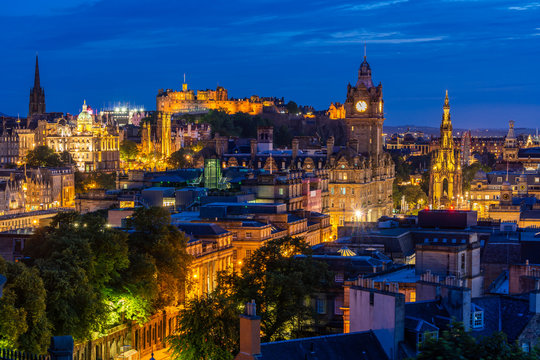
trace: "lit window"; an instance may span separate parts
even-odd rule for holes
[[[283,195],[284,193],[284,189],[283,188],[279,188],[279,195]]]
[[[252,236],[251,232],[246,232],[246,238],[251,238]]]
[[[489,195],[485,195],[485,199],[488,200],[489,200]]]
[[[528,353],[530,352],[530,344],[526,342],[524,342],[523,344],[522,342],[521,348],[523,352]]]
[[[341,187],[340,189],[340,193],[343,195],[346,195],[346,188],[345,187]]]

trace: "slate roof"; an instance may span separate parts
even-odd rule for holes
[[[451,317],[447,310],[441,305],[439,301],[434,300],[432,301],[420,301],[408,303],[405,303],[405,314],[407,317],[419,319],[423,320],[439,328],[440,329],[444,329],[449,322],[450,324]]]
[[[309,360],[344,359],[351,360],[355,359],[362,360],[384,360],[388,358],[381,345],[372,331],[358,332],[299,339],[261,344],[261,354],[255,358],[262,360]]]
[[[472,335],[476,337],[489,336],[495,332],[500,331],[505,332],[510,342],[514,342],[519,336],[534,314],[529,312],[529,300],[510,296],[486,296],[472,299],[472,303],[478,306],[484,310],[484,328],[481,330],[473,330]]]
[[[176,226],[182,231],[188,234],[195,236],[195,237],[200,236],[216,236],[224,234],[229,232],[217,224],[209,223],[177,223]]]
[[[498,264],[506,264],[521,263],[521,244],[517,241],[495,242],[489,241],[484,247],[482,251],[481,263]]]

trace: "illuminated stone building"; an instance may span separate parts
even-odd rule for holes
[[[38,145],[45,145],[51,148],[57,153],[61,153],[65,151],[69,152],[80,171],[112,171],[118,169],[119,165],[119,137],[117,129],[112,129],[96,121],[85,101],[82,110],[78,116],[75,124],[71,123],[65,119],[58,119],[56,123],[52,124],[45,121],[39,121],[36,131],[36,137],[42,141]]]
[[[0,164],[14,164],[21,165],[24,161],[28,151],[35,149],[35,134],[32,130],[16,128],[17,129],[4,129],[0,135]]]
[[[74,182],[74,174],[72,168],[27,168],[26,171],[22,170],[8,170],[1,174],[0,185],[0,215],[5,215],[30,211],[44,210],[56,208],[65,208],[74,206],[75,189]]]
[[[440,128],[441,134],[439,141],[439,149],[433,152],[431,162],[432,168],[430,174],[429,198],[431,203],[434,208],[442,208],[455,206],[461,197],[462,177],[460,155],[459,150],[455,148],[452,132],[452,125],[450,115],[450,107],[449,103],[448,92],[446,92],[445,103],[444,102],[442,123]]]
[[[331,103],[330,107],[326,113],[329,118],[334,120],[337,119],[344,119],[346,116],[345,108],[343,104],[337,102],[335,103]]]
[[[257,115],[262,113],[265,106],[274,106],[273,101],[263,100],[256,96],[246,99],[228,99],[228,90],[220,86],[213,90],[199,90],[196,92],[188,88],[187,83],[184,82],[181,91],[175,91],[171,89],[164,90],[160,89],[156,98],[157,102],[156,107],[157,111],[165,112],[169,114],[203,112],[210,110],[223,110],[230,114],[242,112],[252,115]]]

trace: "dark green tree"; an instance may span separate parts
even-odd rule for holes
[[[291,131],[288,126],[284,125],[282,125],[275,131],[274,138],[274,144],[280,147],[290,147],[293,137],[293,135]]]
[[[181,311],[178,317],[178,327],[173,335],[167,339],[172,351],[172,358],[186,360],[201,360],[219,359],[226,360],[233,359],[233,354],[238,353],[239,333],[239,313],[237,305],[232,298],[223,294],[216,293],[205,296],[188,300],[185,309]]]
[[[261,327],[264,342],[297,337],[306,325],[312,323],[316,320],[312,308],[306,303],[306,299],[324,286],[328,286],[331,277],[326,264],[315,260],[311,256],[311,248],[303,239],[299,238],[286,237],[269,241],[254,252],[244,265],[240,275],[234,274],[224,277],[220,285],[226,292],[235,296],[238,304],[244,304],[252,299],[256,301],[261,319]]]
[[[128,222],[133,231],[129,235],[129,245],[131,268],[127,271],[140,274],[134,267],[142,270],[142,275],[147,274],[154,265],[157,284],[157,298],[155,302],[156,308],[171,305],[176,305],[184,296],[184,286],[189,265],[191,261],[191,257],[186,251],[187,240],[186,236],[171,224],[170,213],[165,209],[160,207],[138,208]]]
[[[27,153],[26,158],[26,162],[27,166],[36,167],[58,167],[63,165],[62,159],[59,155],[54,152],[54,150],[46,146],[38,146]]]
[[[122,161],[130,161],[135,159],[138,153],[138,148],[136,143],[130,140],[123,140],[119,148],[120,153],[120,157]]]
[[[171,154],[167,162],[171,167],[176,169],[181,168],[188,168],[193,166],[193,160],[194,152],[189,148],[182,148]]]
[[[293,101],[289,101],[286,105],[289,115],[290,114],[296,115],[300,111],[298,105]]]
[[[8,263],[0,256],[0,273],[5,275],[7,279],[2,298],[0,298],[0,347],[20,350],[41,354],[45,353],[49,343],[51,326],[47,318],[46,309],[46,292],[42,281],[37,270],[28,267],[21,263]]]
[[[447,330],[442,331],[438,339],[432,338],[428,339],[422,344],[421,351],[417,357],[418,360],[438,359],[443,360],[449,360],[460,359],[467,360],[486,359],[509,360],[517,359],[520,360],[530,360],[538,358],[536,352],[525,353],[515,344],[509,344],[505,334],[501,332],[494,333],[493,335],[483,338],[478,341],[468,332],[465,331],[462,323],[452,323]]]

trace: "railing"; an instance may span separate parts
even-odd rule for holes
[[[38,355],[17,351],[5,349],[0,349],[0,360],[50,360],[50,356],[48,355]]]

